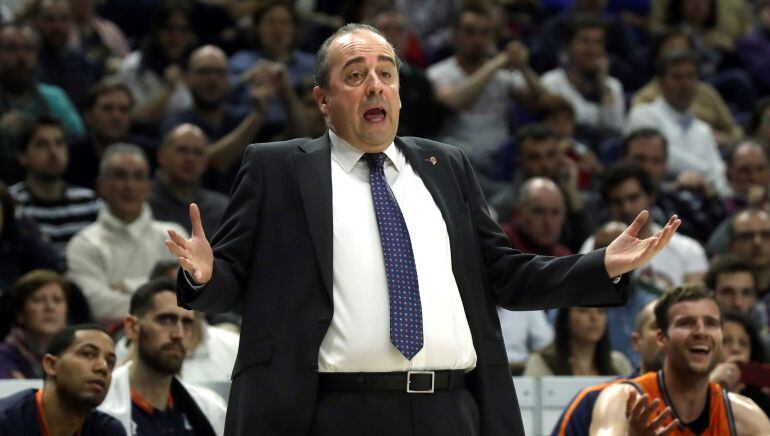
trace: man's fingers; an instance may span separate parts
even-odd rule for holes
[[[205,239],[205,234],[202,226],[199,208],[196,203],[191,203],[189,208],[192,227],[192,236],[201,238]]]
[[[651,403],[646,406],[646,407],[642,412],[640,416],[640,420],[643,422],[647,422],[649,417],[661,402],[657,399],[656,399]]]
[[[187,250],[187,240],[183,237],[171,229],[168,229],[167,232],[170,238],[170,240],[183,249]]]
[[[635,219],[631,224],[626,230],[625,232],[631,236],[637,237],[639,231],[648,219],[649,213],[647,210],[644,210],[639,213]]]
[[[670,407],[666,407],[661,413],[652,420],[650,424],[652,429],[656,429],[662,426],[663,422],[667,419],[672,415],[672,412]]]
[[[626,416],[630,418],[632,410],[636,402],[637,397],[637,393],[635,390],[631,390],[629,394],[627,399],[626,410]]]
[[[196,271],[195,265],[188,259],[184,257],[180,256],[179,255],[178,260],[180,265],[186,272],[192,276],[193,276],[195,271]]]
[[[669,425],[662,429],[656,432],[656,436],[664,436],[669,434],[675,430],[679,424],[679,420],[678,419],[674,419]]]
[[[172,241],[170,240],[165,240],[165,244],[171,253],[178,257],[182,257],[186,255],[183,249],[178,245]]]
[[[632,416],[637,417],[639,417],[641,413],[643,413],[644,410],[647,406],[647,400],[648,398],[646,394],[644,394],[637,400],[632,410]]]

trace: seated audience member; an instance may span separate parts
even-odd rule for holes
[[[743,130],[734,118],[728,105],[715,87],[703,80],[697,78],[694,96],[690,105],[690,110],[694,116],[710,125],[712,129],[717,142],[721,146],[727,145],[740,139],[743,135]],[[696,48],[688,31],[680,28],[673,28],[665,31],[658,36],[653,43],[651,59],[653,66],[667,56],[677,53],[690,51]],[[645,86],[635,93],[632,99],[632,107],[642,104],[651,103],[661,95],[661,89],[658,77],[653,77]]]
[[[104,400],[112,380],[111,372],[115,363],[114,345],[110,336],[99,325],[79,324],[64,329],[51,340],[42,361],[45,377],[43,388],[25,390],[0,400],[0,435],[57,435],[102,436],[124,436],[128,434],[116,419],[95,409]]]
[[[81,288],[90,306],[94,319],[106,324],[119,322],[127,312],[131,293],[144,281],[158,260],[173,258],[165,247],[166,230],[170,227],[186,233],[178,224],[155,220],[146,201],[150,190],[149,165],[143,152],[139,147],[129,144],[114,144],[105,151],[101,162],[98,183],[98,191],[105,204],[96,221],[75,235],[67,246],[68,277]]]
[[[283,93],[270,95],[264,109],[264,120],[272,124],[289,124],[287,136],[292,137],[302,134],[296,131],[296,109],[291,106],[296,103],[291,92],[301,79],[313,76],[314,55],[296,49],[300,27],[299,17],[292,1],[268,0],[253,13],[251,35],[255,49],[242,50],[235,53],[229,61],[229,75],[235,86],[231,95],[231,101],[239,112],[246,113],[252,110],[253,103],[249,88],[263,79],[264,69],[261,65],[270,65],[274,68],[273,72],[280,74],[283,82]]]
[[[64,271],[63,260],[48,243],[43,240],[36,226],[27,219],[17,215],[15,203],[6,186],[0,181],[0,291],[7,290],[20,276],[34,269],[51,269],[59,271]]]
[[[634,330],[631,334],[629,339],[635,351],[640,357],[640,365],[629,375],[603,383],[585,388],[578,392],[565,409],[552,431],[551,436],[588,436],[594,407],[597,399],[603,390],[609,386],[646,373],[659,370],[662,364],[661,351],[657,342],[657,328],[653,309],[657,300],[653,300],[646,304],[634,319]]]
[[[674,182],[669,183],[665,181],[668,153],[668,142],[659,130],[651,128],[640,128],[629,133],[623,140],[623,159],[637,163],[648,172],[656,192],[654,206],[650,211],[655,221],[664,222],[669,216],[676,214],[682,219],[683,223],[679,230],[680,233],[705,242],[726,215],[721,201],[712,188],[699,174],[689,171],[681,173]]]
[[[32,29],[24,25],[1,24],[0,32],[0,180],[9,183],[15,183],[24,176],[16,158],[16,145],[18,136],[25,122],[33,121],[43,115],[48,115],[62,122],[66,133],[74,139],[84,134],[83,122],[73,104],[61,88],[39,82],[37,78],[38,67],[36,38]]]
[[[229,176],[240,161],[245,147],[259,138],[266,139],[266,132],[276,131],[265,125],[265,114],[267,97],[276,90],[265,83],[243,90],[252,105],[246,110],[241,112],[227,104],[226,98],[229,87],[227,76],[227,56],[222,50],[214,46],[207,45],[197,49],[191,53],[186,78],[186,83],[191,93],[193,102],[192,107],[170,115],[164,120],[161,130],[164,135],[180,124],[190,123],[200,127],[212,142],[206,150],[211,166],[218,178]],[[287,96],[290,119],[300,124],[297,108],[299,104],[293,90],[289,90]],[[213,186],[218,190],[229,192],[229,184],[222,180],[222,186]]]
[[[411,29],[406,14],[393,7],[379,10],[374,16],[373,23],[374,27],[381,31],[394,48],[397,55],[403,62],[399,70],[399,93],[401,101],[401,108],[397,136],[416,136],[426,138],[435,138],[438,134],[447,111],[436,99],[432,85],[423,71],[416,65],[406,60],[406,53]]]
[[[534,177],[548,178],[559,186],[566,204],[566,219],[561,240],[572,250],[576,249],[589,233],[591,226],[591,217],[586,214],[586,204],[590,199],[584,198],[584,193],[580,191],[576,164],[565,156],[561,145],[552,131],[541,124],[530,124],[519,129],[516,138],[515,170],[513,179],[509,185],[490,198],[489,204],[497,214],[498,222],[509,222],[512,218],[518,195],[524,182]]]
[[[768,189],[770,189],[770,169],[767,149],[754,140],[744,140],[729,149],[726,157],[727,171],[727,177],[732,193],[723,199],[724,206],[728,214],[733,214],[749,206],[761,206],[767,201]]]
[[[755,271],[757,280],[756,285],[760,298],[764,298],[770,287],[770,215],[766,210],[750,208],[738,213],[731,218],[728,230],[728,252],[748,263]]]
[[[0,378],[43,378],[43,370],[41,361],[52,338],[67,325],[68,297],[68,286],[63,277],[51,270],[33,270],[18,279],[10,289],[10,314],[13,326],[0,347]]]
[[[737,392],[753,400],[763,411],[766,415],[770,414],[770,395],[765,388],[755,385],[746,385],[741,383],[741,370],[738,364],[753,362],[758,363],[767,363],[767,350],[760,339],[755,326],[747,317],[733,312],[723,312],[723,326],[722,361],[732,363],[732,365],[724,365],[727,374],[725,378],[728,382],[721,385],[732,392]]]
[[[9,190],[23,216],[35,222],[44,236],[49,240],[56,251],[63,256],[67,243],[73,235],[95,220],[101,206],[95,191],[66,183],[62,178],[70,160],[70,155],[62,126],[56,119],[43,117],[28,127],[21,136],[19,146],[19,159],[26,172],[25,180],[11,186]]]
[[[698,76],[698,59],[693,52],[682,52],[666,56],[659,63],[657,74],[662,94],[651,103],[638,105],[631,110],[625,128],[625,134],[644,127],[659,129],[668,141],[668,159],[667,168],[670,173],[677,175],[684,171],[694,171],[700,174],[720,196],[728,194],[729,190],[725,175],[725,166],[720,155],[716,140],[711,129],[706,123],[694,116],[690,108],[695,95]]]
[[[700,286],[676,287],[664,295],[655,306],[655,318],[658,329],[657,337],[664,356],[662,369],[642,375],[626,382],[612,385],[603,390],[595,404],[590,431],[590,435],[667,434],[676,429],[676,434],[694,434],[717,435],[729,434],[746,435],[770,434],[770,420],[752,400],[741,395],[726,392],[716,383],[708,381],[712,371],[718,364],[723,336],[722,317],[718,306],[708,290]]]
[[[174,222],[184,227],[188,233],[192,230],[189,215],[189,203],[196,203],[201,216],[203,228],[207,235],[213,235],[229,199],[223,194],[201,188],[201,180],[207,164],[206,149],[208,141],[202,130],[191,124],[182,124],[169,132],[162,141],[158,154],[159,169],[156,171],[148,201],[155,219]]]
[[[318,105],[313,94],[314,82],[313,78],[307,78],[302,80],[298,83],[296,91],[300,104],[300,112],[305,125],[307,137],[312,138],[317,138],[325,134],[328,128],[322,112],[318,109]],[[399,118],[399,126],[402,124]],[[404,107],[402,103],[402,114]]]
[[[606,310],[601,308],[583,308],[577,307],[559,309],[554,324],[555,336],[553,342],[542,350],[530,355],[525,365],[523,376],[570,375],[629,375],[632,370],[630,363],[621,353],[611,349],[607,333],[607,321]]]
[[[605,48],[605,31],[604,22],[599,18],[577,17],[567,25],[565,37],[567,58],[565,66],[544,73],[541,81],[543,86],[548,92],[563,96],[572,104],[577,116],[577,124],[596,131],[598,137],[619,132],[623,126],[625,107],[623,85],[616,78],[609,76],[609,62]]]
[[[509,239],[512,247],[526,253],[532,253],[553,256],[564,256],[572,254],[570,250],[559,242],[564,224],[566,213],[566,207],[563,195],[556,184],[547,178],[535,177],[524,182],[517,197],[517,205],[513,215],[512,223],[501,225]]]
[[[554,340],[554,331],[544,311],[510,311],[498,307],[497,311],[505,345],[509,365],[512,375],[521,375],[527,360],[531,353],[540,351]]]
[[[762,342],[763,347],[770,348],[770,328],[768,324],[768,315],[766,303],[758,299],[757,278],[753,268],[749,263],[736,256],[727,254],[718,257],[713,260],[704,279],[704,285],[714,293],[715,299],[723,312],[731,312],[744,316],[752,322]]]
[[[32,20],[40,37],[40,45],[38,50],[39,70],[39,81],[57,86],[63,89],[77,108],[82,108],[89,86],[99,80],[103,73],[102,66],[91,61],[86,55],[69,44],[73,25],[71,15],[70,6],[68,0],[39,0],[33,14]]]
[[[489,52],[494,43],[494,19],[486,8],[476,6],[467,6],[458,11],[453,29],[455,50],[454,55],[429,67],[426,74],[433,84],[437,100],[453,112],[446,120],[439,134],[440,138],[465,150],[474,164],[482,173],[489,168],[492,155],[501,144],[511,136],[507,115],[513,96],[518,102],[532,106],[541,92],[538,75],[529,67],[527,48],[518,41],[509,42],[503,50],[490,57]]]
[[[646,266],[635,271],[632,277],[650,287],[662,290],[690,281],[698,281],[709,267],[704,250],[698,242],[691,238],[677,233],[672,238],[669,244]],[[605,174],[602,189],[602,195],[611,215],[611,219],[630,225],[638,214],[644,210],[650,210],[655,200],[656,192],[649,175],[643,168],[633,162],[622,162],[609,168]],[[661,229],[660,225],[649,219],[638,234],[644,236],[651,236]],[[584,253],[594,248],[594,238],[590,237],[584,243],[579,252]]]
[[[96,2],[92,0],[69,0],[71,16],[73,23],[70,35],[70,44],[80,50],[94,63],[101,66],[108,75],[117,71],[120,63],[129,53],[130,49],[125,36],[120,28],[112,22],[99,16],[96,10]]]
[[[95,189],[100,159],[108,146],[120,142],[126,142],[140,145],[147,152],[154,151],[154,145],[147,139],[131,133],[131,128],[133,122],[131,112],[134,102],[130,89],[122,83],[110,78],[96,84],[90,88],[86,98],[84,110],[84,118],[87,129],[87,135],[82,139],[71,144],[71,155],[78,157],[71,160],[65,179],[76,185]]]
[[[139,50],[134,51],[124,59],[118,74],[119,80],[128,86],[135,101],[133,112],[134,119],[152,126],[157,126],[168,115],[191,107],[191,97],[183,79],[183,67],[194,44],[194,36],[190,28],[191,14],[188,3],[172,0],[164,0],[156,7],[151,22],[149,32],[145,37]]]
[[[126,335],[134,345],[132,360],[116,369],[113,374],[113,383],[105,400],[99,409],[120,420],[127,432],[143,435],[168,434],[223,435],[226,404],[216,393],[182,382],[175,376],[180,372],[190,343],[194,317],[193,312],[177,306],[175,280],[167,278],[159,278],[151,281],[138,288],[131,298],[130,310],[124,321]]]
[[[755,3],[757,22],[757,26],[750,34],[740,39],[736,43],[736,53],[742,65],[751,76],[754,82],[757,87],[758,95],[767,95],[770,91],[770,78],[767,73],[770,71],[770,0],[760,0]]]

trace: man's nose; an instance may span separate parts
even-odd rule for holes
[[[371,95],[380,94],[382,91],[383,85],[382,87],[382,82],[377,73],[373,71],[367,75],[366,82],[366,89],[367,95]]]

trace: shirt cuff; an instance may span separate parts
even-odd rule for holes
[[[613,285],[615,285],[619,284],[623,276],[624,275],[620,275],[613,278],[611,278]],[[195,287],[194,285],[193,287]]]
[[[186,280],[188,285],[194,290],[198,292],[200,292],[206,285],[207,284],[197,285],[193,283],[191,278],[185,270],[183,270],[183,274],[185,279]]]

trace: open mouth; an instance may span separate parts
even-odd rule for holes
[[[697,355],[705,356],[709,354],[711,350],[711,348],[705,345],[695,345],[691,347],[690,347],[689,351],[694,354]]]
[[[386,111],[382,108],[373,108],[366,111],[363,116],[367,121],[375,123],[384,121],[386,117]]]

